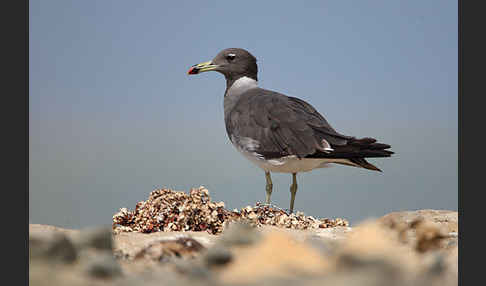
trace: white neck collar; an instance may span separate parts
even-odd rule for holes
[[[244,76],[233,82],[233,83],[227,92],[227,96],[238,95],[250,89],[258,87],[258,83],[256,80],[249,77]]]

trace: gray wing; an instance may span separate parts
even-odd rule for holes
[[[347,140],[354,138],[337,133],[324,118],[309,104],[302,100],[293,97],[289,97],[275,92],[258,88],[250,90],[241,96],[234,108],[230,111],[225,119],[227,132],[231,140],[245,150],[254,152],[267,159],[276,158],[289,155],[295,155],[299,157],[303,157],[319,152],[325,152],[334,146],[341,146],[346,144]]]

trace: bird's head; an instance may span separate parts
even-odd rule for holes
[[[216,71],[221,73],[228,79],[236,79],[243,76],[246,76],[257,80],[257,74],[258,70],[255,57],[246,50],[238,48],[228,48],[230,49],[225,49],[220,52],[210,61],[194,65],[186,72],[190,75],[197,74],[208,71]]]

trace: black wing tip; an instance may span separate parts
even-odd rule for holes
[[[364,152],[365,156],[363,157],[389,157],[396,153],[390,150],[386,150],[391,148],[391,145],[382,143],[378,143],[376,139],[370,137],[366,137],[360,139],[354,138],[349,141],[348,145],[358,148],[359,152]]]

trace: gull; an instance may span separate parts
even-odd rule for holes
[[[290,214],[294,209],[294,204],[297,191],[297,173],[305,172],[338,164],[362,168],[382,172],[379,168],[368,162],[364,158],[385,157],[390,157],[394,152],[388,150],[391,146],[387,144],[378,143],[376,139],[369,137],[359,139],[352,136],[347,136],[337,132],[313,106],[303,100],[259,87],[257,75],[258,71],[256,58],[249,51],[239,48],[231,48],[220,51],[213,60],[194,65],[187,72],[191,75],[209,71],[216,71],[224,75],[226,80],[226,89],[224,95],[224,117],[227,134],[231,142],[241,154],[264,171],[266,180],[266,203],[269,205],[273,187],[271,172],[292,174],[292,183],[290,187]]]

